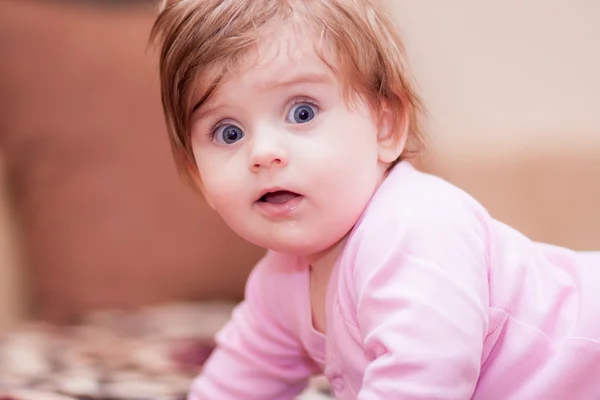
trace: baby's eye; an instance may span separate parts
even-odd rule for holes
[[[225,124],[216,128],[214,132],[214,139],[217,143],[222,144],[232,144],[240,140],[244,135],[243,131],[238,127],[234,125],[229,124]]]
[[[297,124],[301,124],[306,123],[312,120],[315,116],[317,112],[317,107],[309,103],[303,102],[304,103],[299,103],[293,106],[290,110],[287,117],[287,122]]]

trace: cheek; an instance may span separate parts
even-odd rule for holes
[[[380,178],[379,175],[377,131],[370,120],[359,117],[347,119],[341,127],[345,129],[339,131],[335,142],[338,146],[332,146],[331,160],[327,169],[331,173],[327,174],[328,186],[336,191],[340,198],[344,198],[349,208],[355,207],[365,202],[371,195]],[[349,204],[354,202],[358,204]]]
[[[331,142],[329,146],[334,161],[331,166],[336,169],[353,170],[361,170],[377,164],[378,154],[377,130],[370,120],[359,116],[354,115],[351,117],[344,118],[336,124],[335,132],[330,138]]]
[[[220,209],[230,204],[235,198],[234,194],[236,186],[235,181],[225,172],[208,169],[201,172],[200,176],[202,180],[203,185],[206,196],[211,200],[216,208]]]
[[[194,151],[199,175],[202,185],[204,194],[216,208],[221,208],[223,202],[227,202],[235,186],[235,182],[231,173],[231,168],[227,168],[218,157],[215,157],[210,154]]]

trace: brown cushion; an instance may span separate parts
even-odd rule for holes
[[[39,312],[48,319],[69,320],[92,308],[110,306],[133,306],[175,299],[240,298],[248,271],[262,252],[237,238],[203,202],[177,175],[172,161],[160,105],[156,57],[148,47],[148,34],[155,15],[152,8],[96,8],[67,6],[60,2],[21,1],[0,1],[0,144],[5,148],[7,166],[24,232],[26,259],[30,269],[30,281]]]

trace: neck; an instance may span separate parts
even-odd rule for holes
[[[332,270],[337,260],[340,255],[349,235],[346,235],[339,241],[335,244],[329,248],[313,255],[307,256],[307,260],[313,270],[317,270],[322,271]]]

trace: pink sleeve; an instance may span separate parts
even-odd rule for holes
[[[357,308],[357,320],[367,354],[372,360],[366,369],[358,400],[370,400],[386,398],[413,400],[471,399],[480,373],[482,350],[488,323],[488,300],[486,235],[482,224],[476,216],[471,216],[471,221],[433,221],[419,224],[417,228],[406,228],[405,221],[389,220],[377,227],[377,234],[364,239],[358,250],[354,273]]]
[[[201,375],[195,380],[188,400],[221,400],[258,399],[291,400],[306,387],[309,378],[313,371],[313,364],[309,363],[295,334],[282,322],[280,315],[282,310],[277,307],[281,300],[276,298],[277,276],[270,273],[271,264],[278,258],[268,255],[255,267],[249,278],[246,289],[246,299],[234,312],[231,320],[217,336],[217,348],[207,362]]]

